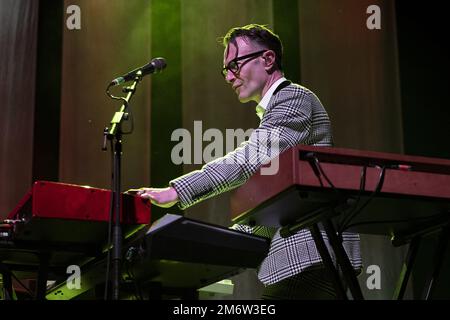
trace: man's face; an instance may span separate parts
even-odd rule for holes
[[[237,95],[240,102],[244,103],[250,101],[254,101],[259,102],[262,97],[262,92],[267,80],[267,73],[264,66],[264,60],[261,53],[255,56],[251,56],[248,58],[236,61],[240,69],[235,73],[228,71],[225,79],[230,84]],[[234,59],[257,52],[265,50],[244,37],[237,37],[234,42],[229,43],[224,52],[224,66],[227,66]]]

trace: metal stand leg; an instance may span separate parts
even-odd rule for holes
[[[352,294],[354,300],[364,300],[363,295],[360,287],[354,270],[344,249],[341,242],[338,237],[335,229],[330,219],[324,219],[323,225],[329,239],[330,244],[336,256],[337,262],[341,268],[343,275],[350,290]]]
[[[447,248],[449,240],[450,232],[450,225],[446,225],[442,230],[439,237],[438,247],[436,249],[433,261],[434,268],[432,274],[427,280],[425,284],[425,289],[423,299],[427,300],[431,299],[434,291],[436,282],[439,276],[440,271],[443,263],[445,252]]]
[[[402,300],[408,283],[417,254],[419,246],[421,241],[421,237],[419,236],[413,238],[410,244],[407,255],[400,274],[393,297],[394,300]]]
[[[39,265],[37,282],[36,291],[36,300],[45,300],[46,291],[47,289],[48,269],[50,257],[50,253],[41,253],[39,255],[39,259],[40,263]]]
[[[11,275],[11,271],[4,265],[0,263],[0,273],[2,274],[3,286],[3,292],[4,300],[13,300],[14,296],[13,295],[13,291]]]
[[[333,284],[335,288],[337,294],[337,298],[343,300],[348,300],[344,287],[340,278],[338,270],[335,267],[326,246],[319,228],[316,223],[310,227],[310,231],[312,235],[318,250],[321,256],[326,269],[332,277]]]

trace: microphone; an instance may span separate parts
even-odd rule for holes
[[[152,59],[148,64],[147,64],[141,67],[135,69],[122,76],[115,79],[109,84],[112,86],[118,85],[120,84],[134,79],[137,73],[140,71],[142,72],[142,76],[144,76],[148,74],[157,73],[161,72],[166,66],[166,62],[164,58],[160,57]]]

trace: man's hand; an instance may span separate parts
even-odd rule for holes
[[[141,197],[141,198],[150,200],[152,204],[165,208],[171,207],[176,204],[179,200],[178,195],[176,191],[173,187],[169,187],[165,188],[150,188],[130,189],[125,193],[134,194]]]

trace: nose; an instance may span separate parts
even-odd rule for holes
[[[225,77],[226,82],[229,83],[233,83],[236,78],[233,72],[229,71],[228,71]]]

